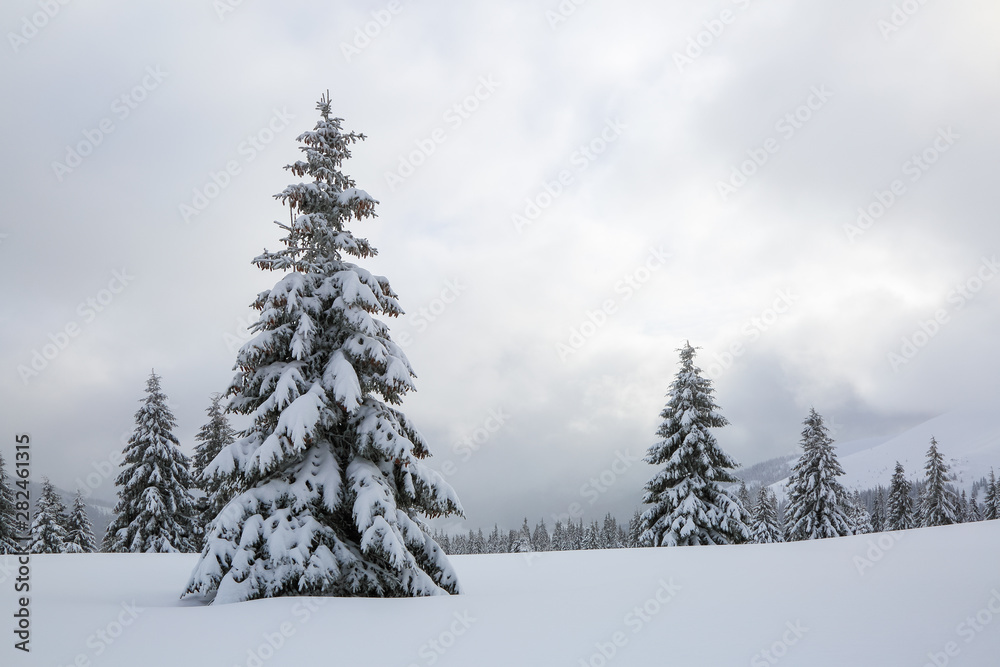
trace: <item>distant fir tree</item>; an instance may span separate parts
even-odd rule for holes
[[[73,505],[67,521],[66,553],[93,553],[97,551],[96,540],[93,531],[93,527],[86,510],[86,506],[83,500],[82,492],[78,490],[74,498]]]
[[[626,546],[629,548],[636,548],[640,546],[640,539],[642,532],[642,520],[641,515],[637,509],[629,523]]]
[[[589,550],[597,549],[601,548],[600,529],[596,521],[593,521],[590,526],[586,529],[583,540],[582,549]]]
[[[253,338],[240,349],[236,363],[238,370],[228,391],[230,412],[253,416],[253,422],[236,442],[222,450],[205,474],[234,481],[236,492],[216,519],[185,592],[222,603],[294,595],[408,597],[461,592],[456,573],[427,528],[423,519],[462,514],[461,503],[442,475],[425,465],[430,446],[398,406],[413,387],[414,371],[381,317],[396,317],[403,312],[388,281],[347,260],[372,258],[377,252],[368,241],[350,231],[347,224],[375,216],[376,201],[341,170],[353,144],[365,136],[342,131],[342,119],[332,116],[329,95],[317,104],[320,117],[313,129],[298,136],[304,158],[286,167],[293,175],[311,180],[290,185],[275,197],[290,208],[281,250],[261,254],[253,260],[260,269],[285,272],[272,289],[260,293],[253,306],[260,311]]]
[[[192,486],[188,457],[179,450],[179,441],[171,431],[177,424],[160,385],[160,377],[153,372],[147,380],[145,397],[140,408],[135,414],[136,426],[124,450],[124,459],[120,465],[123,469],[116,480],[119,500],[114,510],[117,515],[108,528],[102,546],[102,551],[129,553],[186,553],[196,551],[200,537],[194,501],[189,490]]]
[[[1000,486],[998,486],[998,481],[992,468],[989,477],[985,490],[983,509],[983,516],[985,520],[994,520],[1000,517]]]
[[[836,537],[853,534],[850,520],[845,510],[846,492],[836,478],[844,474],[836,455],[822,417],[812,408],[805,421],[801,441],[803,453],[793,469],[788,484],[788,506],[786,510],[786,539],[790,541]]]
[[[970,510],[966,491],[963,489],[956,497],[956,523],[966,523],[972,521],[971,517],[969,515]]]
[[[925,467],[925,486],[921,501],[921,511],[922,525],[926,527],[946,525],[957,523],[956,497],[954,492],[949,485],[951,478],[948,467],[938,449],[936,439],[932,436],[927,456],[927,461]]]
[[[975,522],[984,521],[983,507],[978,503],[977,498],[974,492],[969,499],[969,513],[970,521]]]
[[[849,495],[847,502],[848,515],[851,525],[852,533],[857,535],[868,534],[874,532],[871,517],[858,491],[853,492],[855,493]]]
[[[762,486],[758,492],[756,504],[754,505],[750,523],[751,542],[757,544],[777,543],[783,541],[783,532],[779,523],[778,516],[777,500],[773,492]]]
[[[533,551],[531,536],[531,531],[526,518],[524,518],[523,524],[520,530],[515,533],[511,548],[511,553],[528,553]]]
[[[567,534],[561,520],[557,520],[554,526],[551,541],[551,549],[555,551],[563,551],[567,549]]]
[[[624,546],[619,539],[619,531],[616,519],[608,512],[605,517],[602,525],[600,538],[601,548],[621,548]]]
[[[532,546],[534,551],[549,551],[551,547],[551,539],[543,519],[536,526],[534,531],[532,534]]]
[[[886,514],[887,510],[886,505],[885,493],[883,487],[879,486],[877,490],[873,505],[873,509],[871,515],[872,532],[882,532],[886,530],[887,519]]]
[[[494,528],[487,539],[487,553],[504,553],[506,550],[503,545],[503,539],[501,536],[498,526],[495,524]]]
[[[206,468],[222,450],[236,440],[236,432],[232,429],[220,403],[222,398],[221,394],[215,394],[210,397],[211,403],[207,409],[208,419],[196,435],[195,455],[192,459],[192,481],[206,494],[197,504],[201,517],[201,525],[207,527],[228,501],[233,492],[224,482],[228,480],[204,475]]]
[[[9,483],[2,454],[0,454],[0,555],[7,554],[19,553],[21,549],[20,543],[16,539],[19,533],[16,512],[16,503],[12,487]]]
[[[42,491],[36,504],[35,513],[30,529],[31,542],[28,551],[33,554],[49,554],[62,553],[66,552],[67,525],[66,507],[47,477],[43,477]]]
[[[679,350],[681,366],[669,390],[667,403],[660,415],[663,421],[657,433],[661,440],[651,446],[644,460],[649,464],[663,467],[645,486],[643,503],[650,506],[642,515],[641,543],[646,546],[678,546],[740,543],[749,539],[749,532],[742,518],[746,513],[739,500],[721,485],[737,482],[731,471],[739,465],[720,449],[709,429],[726,426],[728,422],[719,412],[714,400],[711,380],[701,376],[701,369],[694,365],[695,348],[687,343]]]

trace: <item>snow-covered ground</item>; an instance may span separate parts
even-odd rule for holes
[[[1000,521],[781,545],[670,548],[452,557],[466,591],[461,596],[399,600],[288,598],[210,607],[177,599],[197,558],[191,555],[60,555],[31,557],[31,654],[27,657],[12,648],[13,575],[0,573],[5,644],[0,651],[0,664],[41,666],[244,667],[326,665],[406,667],[440,665],[485,666],[737,665],[870,666],[945,665],[989,667],[1000,661]]]

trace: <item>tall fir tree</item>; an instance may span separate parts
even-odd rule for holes
[[[906,530],[916,526],[913,512],[912,487],[910,482],[905,476],[904,469],[901,463],[897,461],[890,486],[887,510],[886,530]]]
[[[67,521],[66,508],[62,500],[47,477],[43,477],[42,490],[36,504],[34,517],[30,529],[30,544],[28,551],[33,554],[49,554],[62,553],[66,552],[67,528]]]
[[[957,508],[957,498],[949,483],[951,479],[948,467],[938,448],[937,440],[932,436],[927,455],[927,461],[925,467],[925,486],[921,501],[921,510],[922,526],[928,527],[954,524],[958,521]]]
[[[86,511],[86,505],[83,500],[82,492],[78,490],[73,501],[73,506],[68,517],[67,524],[66,553],[94,553],[97,549],[92,523]]]
[[[325,95],[316,106],[321,116],[314,129],[298,136],[304,158],[286,167],[294,175],[312,180],[290,185],[275,197],[290,208],[280,251],[262,253],[253,262],[262,269],[286,272],[273,288],[260,294],[253,305],[261,314],[251,329],[255,336],[237,353],[237,373],[229,389],[230,411],[252,416],[253,423],[207,467],[206,474],[231,481],[235,494],[215,520],[185,594],[198,594],[218,603],[288,595],[367,596],[396,597],[459,593],[459,583],[449,560],[432,537],[422,518],[462,514],[461,503],[443,477],[423,463],[430,454],[427,442],[397,406],[413,387],[414,373],[402,349],[392,341],[388,327],[377,316],[394,317],[403,313],[387,279],[346,260],[346,256],[362,259],[376,255],[376,249],[348,229],[348,222],[373,217],[376,201],[341,171],[341,163],[350,157],[350,146],[365,136],[341,131],[342,119],[331,117],[330,98]]]
[[[793,468],[788,483],[788,506],[786,510],[786,538],[790,541],[836,537],[853,534],[850,520],[845,509],[847,503],[846,492],[836,478],[844,474],[833,447],[833,441],[828,435],[822,417],[812,408],[805,421],[800,443],[804,452]]]
[[[123,469],[116,480],[119,501],[114,509],[117,515],[108,528],[102,546],[104,552],[159,553],[194,552],[199,544],[197,514],[190,491],[192,481],[189,470],[189,458],[179,450],[179,442],[172,432],[176,422],[161,388],[159,376],[152,372],[146,383],[146,395],[135,415],[136,426],[124,450]]]
[[[777,543],[783,541],[783,533],[778,518],[777,499],[773,493],[763,486],[758,491],[757,499],[752,512],[750,528],[751,536],[751,542],[757,544]]]
[[[1000,517],[1000,487],[994,471],[991,467],[990,474],[985,489],[983,509],[983,516],[985,520],[994,520]]]
[[[649,449],[644,461],[663,468],[646,485],[642,503],[651,506],[643,512],[641,543],[645,546],[678,546],[740,543],[749,540],[749,531],[743,520],[746,511],[736,497],[722,485],[738,482],[731,471],[739,465],[719,447],[709,429],[728,425],[714,401],[711,380],[701,376],[701,369],[694,365],[696,349],[687,342],[680,350],[680,367],[668,393],[666,406],[660,414],[663,421],[657,433],[661,439]]]
[[[626,546],[629,548],[636,548],[640,546],[640,540],[642,532],[642,518],[640,512],[636,509],[629,523]]]
[[[16,514],[16,504],[13,490],[9,484],[2,453],[0,453],[0,554],[11,554],[20,552],[21,547],[17,539],[19,533]]]
[[[551,539],[543,519],[536,526],[532,534],[532,545],[534,551],[549,551],[551,548]]]
[[[231,495],[231,489],[224,485],[226,479],[203,475],[206,468],[222,450],[236,440],[236,434],[229,422],[221,405],[222,394],[213,394],[207,411],[208,419],[196,435],[195,455],[192,459],[192,478],[197,487],[203,491],[205,495],[197,504],[201,517],[201,524],[207,527],[226,503]]]

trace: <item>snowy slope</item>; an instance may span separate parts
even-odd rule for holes
[[[197,557],[190,555],[64,555],[32,557],[32,653],[27,657],[11,649],[10,627],[1,628],[8,638],[0,649],[0,664],[41,666],[246,667],[325,665],[408,667],[450,666],[689,666],[770,665],[778,655],[782,666],[920,666],[951,648],[953,664],[982,667],[995,664],[1000,647],[1000,575],[995,562],[1000,549],[1000,521],[907,531],[896,541],[888,534],[782,545],[671,548],[453,557],[466,591],[462,596],[400,600],[292,598],[205,607],[177,600]],[[0,583],[3,624],[11,625],[12,580]],[[965,619],[979,615],[978,632]]]
[[[836,444],[839,460],[846,473],[840,480],[848,489],[862,490],[879,486],[888,487],[897,459],[903,466],[909,479],[923,478],[926,455],[932,435],[937,439],[939,447],[956,478],[956,488],[969,491],[974,481],[988,475],[991,467],[1000,473],[1000,415],[995,405],[980,405],[960,408],[929,420],[892,438],[873,438]],[[787,479],[771,486],[781,497]]]

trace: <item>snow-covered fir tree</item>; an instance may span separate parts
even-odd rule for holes
[[[17,553],[21,550],[20,544],[16,539],[19,533],[17,524],[16,505],[13,490],[9,483],[2,454],[0,452],[0,554]]]
[[[925,467],[925,486],[921,499],[921,525],[927,527],[933,526],[950,525],[957,522],[957,499],[949,484],[951,480],[948,467],[938,448],[936,439],[932,436],[927,456],[927,461]]]
[[[82,492],[78,490],[74,497],[73,504],[66,523],[67,531],[65,552],[70,553],[93,553],[97,551],[97,546],[92,524],[86,510],[86,506],[83,500]]]
[[[852,533],[860,535],[874,532],[871,515],[867,509],[859,492],[855,491],[854,493],[849,495],[847,499],[847,508],[848,516],[851,526]]]
[[[42,491],[36,503],[35,514],[30,529],[30,543],[28,551],[33,554],[49,554],[62,553],[66,552],[67,528],[67,521],[66,508],[62,500],[47,477],[43,477]]]
[[[532,546],[534,551],[549,551],[551,548],[551,539],[543,519],[536,526],[532,534]]]
[[[986,520],[994,520],[1000,517],[1000,488],[994,470],[991,468],[989,477],[985,488],[983,508],[983,518]]]
[[[444,478],[423,462],[431,454],[427,442],[397,406],[413,387],[411,365],[378,316],[395,317],[403,312],[387,280],[347,260],[365,259],[377,253],[366,239],[353,235],[347,223],[373,217],[376,201],[340,170],[353,144],[365,136],[341,131],[341,119],[332,117],[328,96],[318,102],[320,118],[313,129],[298,136],[304,158],[285,168],[309,181],[290,185],[275,197],[290,208],[280,251],[262,253],[253,262],[262,269],[286,272],[273,288],[261,293],[253,305],[261,314],[250,330],[256,335],[238,351],[236,375],[229,389],[230,411],[251,416],[254,422],[208,466],[207,475],[232,480],[236,493],[216,519],[186,590],[221,603],[289,595],[315,595],[395,597],[459,593],[459,583],[449,560],[432,537],[422,518],[462,514],[461,503]]]
[[[912,528],[916,526],[913,513],[913,501],[911,495],[912,489],[910,481],[905,477],[904,468],[897,460],[890,486],[887,509],[886,530],[903,530]]]
[[[750,526],[751,542],[757,544],[777,543],[783,541],[783,532],[778,520],[777,497],[763,485],[758,491],[756,503],[753,507]]]
[[[222,394],[215,394],[210,397],[211,403],[207,410],[208,420],[197,433],[196,438],[195,454],[192,459],[192,477],[194,482],[206,495],[196,504],[201,515],[201,524],[207,527],[229,499],[231,492],[222,485],[226,478],[205,477],[204,472],[209,463],[227,446],[235,442],[236,436],[221,406]]]
[[[886,530],[886,504],[884,488],[879,486],[876,493],[871,514],[871,523],[873,532],[881,532]]]
[[[591,550],[601,548],[600,533],[600,528],[597,522],[593,521],[585,530],[583,540],[580,549]]]
[[[821,416],[812,408],[805,421],[800,443],[804,452],[793,468],[788,483],[788,506],[786,510],[786,539],[790,541],[844,536],[853,534],[851,523],[846,510],[846,492],[836,478],[844,474]]]
[[[506,551],[503,547],[503,541],[498,526],[495,524],[494,528],[487,539],[487,553],[501,553]]]
[[[636,548],[640,546],[640,540],[642,532],[642,518],[640,513],[637,509],[630,520],[627,535],[626,547],[631,548]]]
[[[159,553],[192,552],[197,550],[199,539],[197,514],[190,491],[192,485],[188,457],[179,450],[179,441],[171,431],[177,424],[160,385],[160,377],[153,372],[147,380],[145,397],[135,416],[136,425],[124,450],[123,469],[116,480],[119,501],[114,509],[117,515],[108,528],[102,546],[104,552]]]
[[[531,532],[526,517],[520,530],[513,533],[510,549],[510,553],[527,553],[533,551],[531,539]]]
[[[737,481],[731,472],[738,464],[721,450],[709,429],[728,425],[715,403],[710,379],[701,376],[701,369],[694,365],[695,348],[686,343],[679,351],[681,366],[669,390],[667,403],[660,415],[663,421],[657,433],[661,439],[650,448],[644,460],[649,464],[663,467],[645,486],[643,503],[650,506],[643,512],[641,543],[645,546],[666,546],[732,544],[749,540],[749,530],[742,519],[745,511],[736,497],[722,486]]]
[[[551,538],[551,549],[555,551],[561,551],[566,550],[567,534],[561,520],[557,520],[554,526]]]
[[[624,545],[619,538],[619,528],[616,519],[608,512],[604,518],[601,530],[601,548],[622,548]]]

